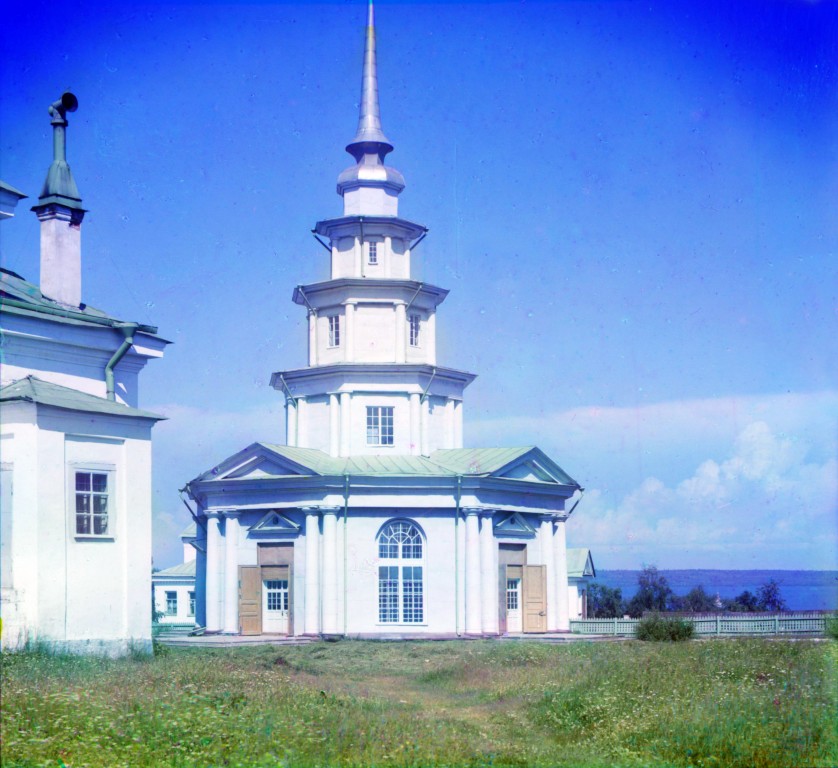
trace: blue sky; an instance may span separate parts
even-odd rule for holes
[[[388,160],[407,177],[400,213],[431,228],[420,248],[422,278],[452,290],[438,317],[440,362],[480,374],[466,394],[466,444],[539,444],[588,490],[568,528],[570,544],[592,546],[598,567],[838,568],[836,261],[838,250],[838,4],[811,2],[589,2],[377,3],[382,124],[395,149]],[[328,256],[309,234],[315,221],[341,213],[335,178],[351,159],[342,149],[355,134],[365,3],[118,4],[12,2],[4,8],[0,102],[0,176],[36,199],[52,155],[47,105],[68,87],[80,98],[68,132],[68,157],[88,212],[83,229],[84,301],[131,320],[153,323],[175,344],[143,373],[142,405],[170,416],[155,436],[155,564],[176,563],[179,531],[189,520],[175,492],[186,481],[254,440],[283,441],[282,398],[268,386],[270,372],[305,364],[305,315],[290,299],[294,285],[326,277]],[[27,200],[2,230],[2,264],[33,280],[38,279],[38,225]]]

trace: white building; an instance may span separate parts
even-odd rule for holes
[[[183,562],[169,568],[152,573],[152,585],[154,597],[154,605],[158,623],[166,625],[196,625],[196,593],[195,589],[196,551],[193,545],[196,527],[193,523],[181,535],[183,547]]]
[[[256,442],[186,485],[199,521],[196,579],[198,622],[211,631],[250,634],[440,635],[567,631],[570,614],[565,531],[566,503],[581,487],[538,448],[463,449],[463,398],[474,375],[436,362],[436,314],[448,290],[413,279],[412,254],[427,228],[399,216],[398,203],[405,179],[383,160],[393,148],[382,130],[379,113],[373,19],[370,5],[364,58],[360,118],[356,136],[346,148],[356,163],[339,175],[337,189],[344,202],[342,216],[317,222],[314,233],[330,253],[331,275],[327,281],[297,286],[292,299],[308,313],[308,366],[274,373],[270,382],[286,400],[286,446]]]
[[[588,588],[592,580],[597,577],[590,550],[586,548],[569,548],[567,552],[570,619],[588,619]]]
[[[35,211],[41,226],[41,288],[4,268],[0,274],[0,316],[2,331],[2,380],[0,384],[0,448],[2,500],[0,507],[0,608],[2,648],[16,649],[32,641],[68,650],[120,653],[130,648],[150,648],[151,472],[151,428],[161,418],[138,408],[138,375],[148,360],[161,357],[166,343],[154,327],[122,321],[81,302],[81,226],[85,211],[65,156],[66,113],[76,110],[76,98],[67,92],[50,107],[54,137],[54,158]],[[0,218],[10,217],[9,197],[24,196],[6,185],[0,185]]]

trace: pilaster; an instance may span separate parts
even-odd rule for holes
[[[344,352],[344,358],[346,362],[355,362],[355,302],[347,302],[345,305],[345,329]]]
[[[329,411],[330,431],[329,452],[330,456],[338,457],[340,448],[340,410],[339,395],[335,393],[329,393]]]
[[[322,536],[322,612],[321,625],[323,634],[338,634],[338,573],[337,550],[337,507],[323,507],[322,512],[323,529]]]
[[[340,457],[346,457],[350,455],[351,447],[351,394],[343,391],[340,395]]]
[[[286,444],[291,447],[297,447],[297,404],[294,398],[288,397],[286,400]]]
[[[418,456],[421,452],[421,434],[422,430],[421,423],[421,414],[420,393],[411,393],[409,397],[410,415],[410,453]]]
[[[542,562],[545,566],[547,609],[546,621],[547,631],[555,631],[557,624],[557,579],[556,575],[552,520],[544,516],[540,522],[539,536],[542,555]]]
[[[308,313],[308,348],[309,366],[316,366],[318,363],[317,326],[317,316],[315,311],[310,309]]]
[[[406,336],[407,332],[406,323],[406,306],[404,302],[396,302],[394,306],[395,308],[395,331],[396,335],[395,342],[395,363],[405,363],[406,359]]]

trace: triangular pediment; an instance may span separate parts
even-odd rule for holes
[[[535,529],[526,520],[521,514],[517,512],[494,524],[494,534],[499,537],[530,538],[535,535]]]
[[[533,448],[524,454],[516,458],[491,474],[495,477],[522,480],[526,481],[548,483],[558,485],[576,485],[575,481],[544,453],[539,448]]]
[[[261,455],[257,455],[222,476],[226,479],[253,478],[298,475],[302,473],[290,462],[283,461],[278,457]]]
[[[250,534],[270,534],[276,536],[294,536],[298,535],[301,529],[299,525],[284,515],[275,510],[271,510],[260,519],[250,530]]]

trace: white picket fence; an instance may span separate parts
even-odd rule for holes
[[[687,620],[693,623],[696,636],[791,634],[818,635],[825,633],[827,619],[836,619],[836,614],[815,611],[811,612],[798,611],[778,613],[710,614],[661,614]],[[634,636],[640,619],[626,618],[596,618],[580,620],[570,620],[571,633],[622,636]]]

